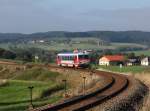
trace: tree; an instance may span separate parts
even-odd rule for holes
[[[127,56],[127,58],[134,58],[135,57],[135,53],[131,52],[133,53],[128,53]]]
[[[16,58],[16,54],[12,52],[8,51],[4,51],[2,55],[2,58],[9,59],[15,59]]]

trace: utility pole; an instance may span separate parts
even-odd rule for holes
[[[65,90],[64,88],[65,92],[64,90],[65,96],[66,98],[67,92],[67,80],[65,79],[61,81],[64,82],[64,86]]]
[[[92,69],[90,73],[91,79],[92,81],[93,79],[94,69],[93,71]]]
[[[32,98],[32,91],[34,87],[32,86],[27,87],[29,88],[30,94],[30,107],[32,107],[33,109]]]
[[[85,96],[85,84],[86,80],[85,82],[86,78],[87,77],[83,77],[83,93]]]

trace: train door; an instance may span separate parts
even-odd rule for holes
[[[57,65],[61,65],[61,56],[57,56]]]
[[[78,63],[79,65],[78,60],[78,55],[75,55],[74,58],[74,66],[77,67],[78,67]]]

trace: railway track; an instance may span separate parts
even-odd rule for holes
[[[94,107],[95,106],[104,102],[120,93],[128,87],[129,83],[129,82],[126,76],[111,73],[107,72],[99,71],[95,71],[95,75],[96,74],[100,76],[102,76],[107,79],[108,79],[109,82],[105,86],[94,91],[86,94],[84,95],[80,95],[76,97],[72,98],[62,101],[60,103],[50,106],[52,105],[48,105],[38,108],[34,109],[34,111],[84,111]],[[61,67],[53,66],[48,66],[51,68],[57,68],[59,69]],[[80,71],[89,72],[89,70],[77,69]],[[69,69],[68,67],[67,70]],[[72,70],[71,68],[70,70]]]
[[[45,105],[45,106],[33,109],[33,111],[84,111],[94,107],[116,96],[127,88],[130,83],[130,82],[126,76],[116,74],[108,72],[100,71],[95,71],[95,74],[102,77],[107,79],[108,80],[108,84],[100,88],[98,88],[94,91],[87,93],[83,95],[81,95],[68,99],[65,100],[53,105]],[[56,66],[45,66],[48,67],[50,69],[59,69],[57,70],[61,69],[65,70],[64,68]],[[8,62],[0,62],[0,64],[17,65],[19,64],[16,64]],[[87,72],[91,71],[90,70],[86,69],[75,69],[77,70]],[[35,66],[46,67],[43,65],[37,65]],[[74,69],[66,68],[68,69],[66,70],[76,70]]]

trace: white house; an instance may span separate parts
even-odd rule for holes
[[[150,64],[150,57],[146,57],[142,59],[141,60],[141,65],[145,66],[149,66]]]
[[[42,40],[39,40],[39,43],[44,43],[46,41]]]
[[[118,65],[123,64],[124,60],[124,56],[120,55],[106,55],[108,56],[104,56],[99,59],[99,65],[107,65],[105,66],[112,65]]]

